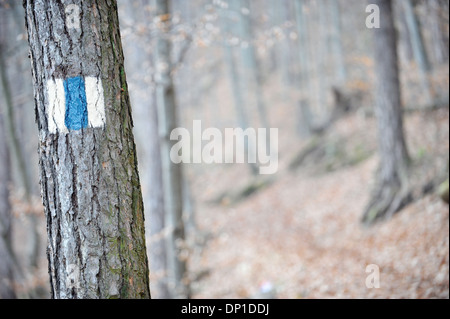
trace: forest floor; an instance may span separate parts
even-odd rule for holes
[[[312,143],[292,136],[296,126],[295,110],[292,106],[277,104],[269,99],[268,105],[278,105],[270,115],[271,125],[279,128],[279,170],[268,185],[255,191],[251,196],[238,200],[232,195],[255,183],[247,165],[186,165],[186,172],[191,186],[197,230],[190,240],[189,270],[193,298],[255,298],[259,297],[292,298],[449,298],[449,206],[443,203],[435,191],[420,197],[388,221],[381,222],[369,228],[363,226],[360,221],[374,184],[379,159],[377,153],[376,120],[362,110],[354,112],[338,121],[320,140],[322,152],[311,152],[295,170],[290,167],[302,151]],[[449,141],[449,108],[434,111],[405,113],[405,130],[414,170],[422,172],[424,186],[431,177],[448,177]],[[26,286],[35,288],[34,297],[45,298],[49,297],[48,268],[45,253],[46,238],[44,217],[38,204],[40,215],[41,254],[39,267]],[[22,243],[30,241],[30,221],[23,215],[21,206],[15,203],[16,211],[14,241],[24,251]],[[366,286],[368,264],[379,266],[381,287],[372,289]],[[234,127],[233,115],[216,109],[205,122],[205,127],[218,122],[211,118],[219,113],[223,126]],[[31,297],[28,290],[18,292],[21,297]],[[222,105],[232,105],[231,101],[224,100]]]
[[[351,140],[351,148],[344,150],[345,154],[363,149],[365,153],[358,161],[336,166],[322,163],[327,159],[314,159],[292,172],[288,167],[294,149],[301,150],[306,144],[297,142],[280,132],[280,141],[290,142],[280,146],[280,170],[272,184],[244,200],[233,203],[221,194],[243,187],[251,181],[246,166],[218,167],[196,170],[192,188],[196,204],[196,217],[199,229],[207,239],[204,244],[193,251],[189,266],[196,279],[192,284],[194,298],[246,298],[263,297],[286,298],[449,298],[449,207],[434,193],[420,197],[388,221],[381,222],[369,228],[363,226],[360,222],[365,207],[368,203],[379,159],[376,153],[376,128],[375,119],[355,113],[338,122],[326,139],[340,141]],[[405,127],[410,153],[416,168],[427,170],[427,177],[447,173],[449,146],[449,113],[447,108],[436,111],[410,113],[405,116]],[[380,288],[371,289],[366,286],[366,279],[372,273],[365,273],[368,265],[378,265],[380,273]],[[222,198],[221,204],[213,201],[218,197]],[[290,118],[280,113],[280,119]]]

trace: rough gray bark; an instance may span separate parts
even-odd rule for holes
[[[6,143],[2,142],[0,145],[0,299],[12,299],[16,297],[13,286],[14,280],[13,269],[14,261],[12,253],[11,236],[12,226],[12,221],[11,208],[9,200],[9,190],[11,178],[10,163],[9,151]],[[4,122],[3,116],[0,113],[0,141],[5,141]]]
[[[132,130],[133,126],[124,68],[116,0],[77,0],[70,3],[79,7],[79,16],[73,14],[75,9],[69,10],[64,0],[24,0],[31,57],[37,122],[39,131],[39,144],[41,193],[47,219],[48,246],[47,250],[52,298],[150,298],[149,277],[145,240],[143,205],[137,166],[136,152]],[[95,77],[102,80],[105,106],[105,124],[103,128],[85,128],[78,130],[50,132],[51,123],[46,115],[51,101],[46,89],[48,80],[65,79],[76,76]]]
[[[161,156],[162,162],[165,211],[165,227],[168,233],[166,240],[166,247],[169,289],[173,298],[186,298],[190,295],[187,277],[187,265],[183,252],[185,248],[185,233],[182,215],[183,214],[182,165],[171,162],[170,151],[177,142],[170,139],[171,132],[178,127],[176,98],[173,80],[171,75],[172,67],[171,55],[172,51],[171,41],[169,37],[171,0],[154,0],[160,35],[157,40],[155,53],[156,77],[156,99],[158,115],[159,134],[161,139]]]
[[[402,109],[400,89],[396,34],[393,17],[392,2],[388,0],[376,0],[375,3],[380,7],[381,23],[381,28],[375,31],[374,39],[377,87],[376,102],[375,110],[378,124],[378,136],[379,152],[381,160],[379,171],[377,175],[378,181],[373,197],[367,208],[363,218],[363,222],[369,224],[383,217],[390,217],[401,208],[404,203],[406,195],[409,158],[404,136],[403,128]]]

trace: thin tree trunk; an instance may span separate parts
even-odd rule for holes
[[[283,86],[284,95],[289,91],[288,88],[291,83],[290,79],[289,66],[289,52],[287,36],[283,26],[286,20],[286,0],[273,1],[271,0],[272,5],[273,19],[273,24],[279,33],[277,34],[278,38],[274,50],[276,50],[277,66],[281,76],[281,82]]]
[[[12,231],[12,219],[11,208],[9,200],[9,190],[11,178],[10,161],[9,152],[7,143],[2,142],[0,145],[0,299],[12,299],[16,298],[14,287],[14,278],[13,271],[14,259],[12,249],[11,235]],[[4,118],[0,113],[0,141],[5,141],[6,138],[4,130]]]
[[[250,13],[252,12],[249,0],[239,0],[240,8],[240,25],[241,37],[248,45],[241,48],[243,63],[246,70],[246,75],[247,87],[251,88],[250,92],[255,92],[257,108],[262,127],[266,128],[270,128],[262,87],[262,76],[254,46],[252,43],[253,35],[252,36],[251,18]],[[248,13],[244,13],[242,9],[249,9]]]
[[[170,0],[155,0],[157,21],[158,20],[160,32],[157,42],[155,53],[156,77],[156,100],[157,104],[159,129],[161,140],[161,153],[163,174],[164,199],[166,216],[165,221],[165,226],[168,231],[166,252],[168,269],[169,287],[173,298],[188,298],[190,294],[187,276],[187,262],[182,251],[185,251],[185,233],[182,215],[183,211],[182,166],[171,161],[170,151],[177,141],[170,140],[170,135],[172,131],[178,127],[177,109],[174,84],[171,76],[172,66],[171,56],[172,48],[169,32],[170,22],[171,21]]]
[[[298,40],[299,47],[298,47],[300,67],[299,74],[299,90],[301,91],[301,95],[299,103],[299,127],[298,131],[300,136],[306,138],[310,136],[312,131],[312,125],[313,121],[310,106],[310,95],[312,91],[312,87],[310,77],[310,67],[309,46],[308,42],[305,17],[304,12],[304,0],[296,0],[295,3],[296,18],[297,22]]]
[[[239,127],[245,130],[250,127],[248,118],[247,113],[245,109],[244,100],[241,88],[241,78],[239,75],[237,64],[235,60],[233,49],[232,45],[228,42],[228,37],[230,34],[230,27],[229,25],[230,21],[224,16],[222,16],[222,28],[225,35],[224,51],[225,57],[225,63],[228,70],[231,87],[232,94],[233,94],[235,110]],[[249,162],[250,173],[255,176],[258,172],[258,168],[256,164]],[[247,138],[244,142],[245,143],[244,148],[247,155],[249,150],[249,149],[253,149],[253,145],[250,144]],[[224,10],[223,15],[227,12]]]
[[[414,55],[411,40],[411,38],[405,14],[401,14],[398,16],[399,22],[398,24],[399,28],[399,38],[398,40],[402,51],[398,54],[402,53],[407,61],[410,62],[414,60]],[[397,1],[393,4],[394,10],[399,10],[399,12],[402,12],[402,3]]]
[[[148,182],[149,192],[148,204],[149,202],[150,230],[151,241],[150,244],[150,269],[158,278],[155,283],[157,293],[156,297],[162,299],[166,299],[170,298],[170,291],[168,285],[168,272],[167,261],[165,227],[165,215],[163,177],[163,169],[161,153],[161,147],[158,126],[158,115],[156,103],[154,102],[149,107],[151,130],[148,139],[151,162],[149,166]]]
[[[401,102],[396,35],[393,17],[392,2],[388,0],[376,0],[375,2],[380,8],[380,14],[383,19],[381,27],[374,36],[375,40],[375,53],[377,86],[376,103],[375,109],[378,125],[378,142],[381,161],[378,175],[378,183],[371,201],[368,206],[363,217],[363,222],[369,224],[383,217],[389,218],[402,207],[406,196],[407,180],[409,158],[403,131],[402,106]]]
[[[329,29],[327,21],[327,12],[326,8],[325,1],[321,0],[318,0],[319,12],[319,23],[320,29],[318,43],[319,48],[318,56],[319,54],[318,61],[317,71],[318,83],[318,111],[320,112],[320,116],[322,123],[327,118],[328,114],[328,107],[327,103],[328,91],[327,62],[327,58],[329,54]]]
[[[448,26],[446,30],[442,26],[442,20],[441,16],[442,12],[446,12],[448,17],[448,0],[446,3],[439,0],[427,0],[428,14],[428,21],[432,37],[433,45],[433,52],[437,63],[442,64],[448,63],[449,58],[448,39]]]
[[[331,11],[333,26],[332,48],[334,57],[335,73],[336,78],[338,87],[345,84],[347,77],[347,72],[345,62],[342,38],[341,12],[338,0],[330,0]]]
[[[411,40],[414,56],[418,66],[420,74],[420,79],[423,91],[425,98],[425,102],[428,106],[432,104],[432,90],[430,81],[428,77],[428,74],[431,68],[426,52],[424,43],[420,29],[419,24],[414,8],[413,3],[409,0],[403,0],[403,6],[406,17],[407,24],[411,38]]]
[[[39,139],[41,190],[47,220],[49,272],[52,298],[60,299],[79,298],[150,298],[149,275],[145,239],[143,205],[137,165],[136,152],[132,130],[133,126],[122,51],[116,0],[80,0],[67,4],[60,0],[24,0],[30,48]]]
[[[6,69],[6,63],[4,54],[6,46],[0,40],[0,78],[2,86],[2,89],[5,101],[3,104],[3,111],[6,116],[5,121],[5,127],[7,127],[8,137],[5,141],[10,141],[9,144],[11,149],[18,164],[18,169],[20,176],[21,182],[25,190],[26,197],[29,197],[31,192],[31,186],[27,174],[27,170],[24,157],[20,145],[19,139],[16,133],[14,114],[13,110],[14,108],[12,93]]]
[[[126,67],[133,76],[128,78],[129,85],[137,88],[129,92],[133,107],[133,113],[135,128],[135,138],[139,153],[139,170],[142,182],[147,234],[147,253],[149,257],[151,278],[150,286],[153,298],[162,299],[169,299],[170,295],[167,284],[167,269],[164,224],[165,217],[160,142],[158,127],[157,110],[155,95],[155,87],[149,77],[149,70],[154,69],[154,62],[152,52],[148,52],[148,47],[154,47],[155,39],[149,39],[147,32],[133,34],[133,35],[123,40],[126,58]],[[119,5],[119,17],[122,17],[120,10],[123,10],[123,17],[148,25],[153,21],[154,15],[149,13],[146,9],[152,2],[148,0],[120,0]]]
[[[190,182],[186,176],[184,176],[183,181],[183,208],[184,223],[186,226],[186,230],[187,234],[191,237],[195,236],[198,232],[198,228],[196,218],[196,211],[195,202],[191,191],[191,187]]]
[[[7,133],[5,141],[7,142],[12,153],[13,162],[17,164],[17,170],[20,181],[20,186],[23,188],[24,200],[29,207],[31,205],[32,189],[30,180],[28,167],[26,163],[20,139],[17,133],[16,124],[14,113],[13,91],[11,89],[10,80],[7,73],[5,52],[6,50],[6,44],[2,42],[7,37],[2,34],[0,36],[0,81],[5,101],[2,103],[3,107],[3,111],[6,116],[4,119],[4,123]],[[37,228],[38,224],[37,216],[33,214],[25,216],[29,221],[31,229],[31,237],[29,253],[29,266],[32,268],[36,268],[38,264],[40,244],[40,236]],[[4,18],[5,28],[8,31],[8,20]]]

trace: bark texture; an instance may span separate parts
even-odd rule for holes
[[[70,298],[150,298],[149,278],[145,239],[143,205],[137,166],[136,152],[132,130],[133,126],[123,59],[116,0],[77,0],[68,2],[63,0],[24,0],[31,57],[37,121],[39,132],[40,179],[42,196],[47,220],[49,269],[52,297],[57,299]],[[50,133],[48,109],[52,98],[47,91],[47,81],[80,77],[101,78],[105,108],[105,124],[103,128],[88,128]]]
[[[378,176],[378,183],[372,199],[363,217],[363,221],[369,224],[382,217],[390,217],[402,207],[406,196],[406,189],[409,158],[404,136],[403,125],[398,63],[396,32],[394,25],[392,5],[391,0],[376,0],[375,3],[380,7],[381,23],[381,28],[377,30],[374,36],[377,86],[375,110],[378,124],[378,136],[379,152],[381,160]]]

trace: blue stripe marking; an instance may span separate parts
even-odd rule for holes
[[[66,127],[70,130],[80,130],[88,127],[88,116],[86,96],[85,85],[85,80],[81,77],[72,77],[74,78],[69,78],[64,81],[64,87],[66,104],[65,123]]]

